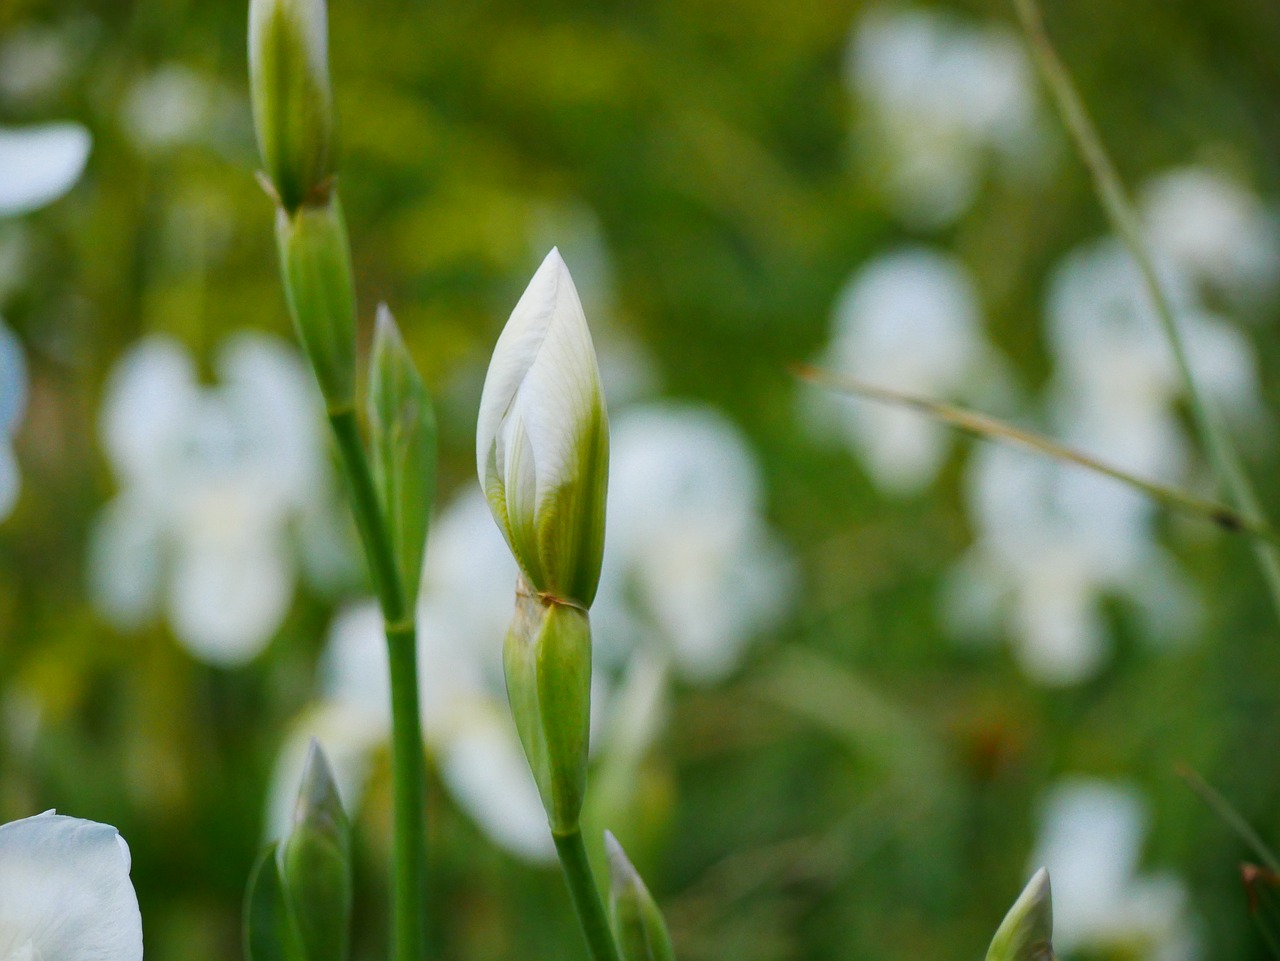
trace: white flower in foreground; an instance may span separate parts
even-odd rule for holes
[[[135,892],[129,879],[130,857],[128,847],[113,826],[49,813],[0,825],[0,961],[141,961],[143,954],[141,921]]]
[[[1031,863],[1045,866],[1053,878],[1054,945],[1063,957],[1079,952],[1125,948],[1142,961],[1190,961],[1200,954],[1187,912],[1186,891],[1181,881],[1169,873],[1140,874],[1142,844],[1148,828],[1148,814],[1141,796],[1134,787],[1088,778],[1072,778],[1055,785],[1042,809],[1040,833]]]
[[[77,123],[52,123],[28,128],[0,128],[0,217],[20,215],[47,205],[65,194],[80,177],[88,157],[91,142],[89,133]]]
[[[608,468],[608,426],[595,353],[577,292],[559,252],[554,248],[539,267],[497,341],[482,393],[477,431],[477,469],[495,520],[533,588],[589,606],[595,594],[603,551],[605,502]]]
[[[974,285],[965,266],[952,256],[924,248],[910,248],[880,256],[859,268],[842,291],[834,309],[832,340],[821,362],[833,370],[880,386],[941,399],[954,398],[976,382],[991,364],[990,351],[983,338],[980,312]],[[862,455],[873,478],[886,490],[898,493],[915,492],[933,480],[950,445],[952,431],[927,417],[889,406],[835,397],[830,399],[848,441]]]
[[[1003,25],[972,26],[949,14],[923,10],[890,10],[874,7],[859,20],[849,42],[846,81],[861,110],[863,158],[882,179],[887,201],[894,213],[911,225],[936,229],[952,222],[973,205],[990,159],[1017,169],[1038,162],[1043,140],[1035,95],[1036,81],[1019,37]]]
[[[99,519],[90,556],[90,579],[97,604],[119,626],[129,630],[164,608],[177,638],[197,657],[218,665],[241,664],[259,653],[278,628],[292,599],[298,561],[293,539],[321,527],[326,519],[316,514],[317,494],[330,488],[314,390],[304,366],[291,348],[268,336],[244,333],[230,337],[216,359],[222,384],[205,388],[197,382],[193,360],[177,342],[160,337],[147,338],[123,359],[111,376],[100,422],[104,446],[123,488]]]

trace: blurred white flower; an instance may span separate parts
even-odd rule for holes
[[[27,213],[58,199],[75,183],[83,171],[90,147],[89,133],[78,124],[60,123],[18,129],[0,128],[0,218]],[[20,485],[20,475],[13,448],[13,439],[26,404],[28,385],[25,358],[19,341],[4,324],[0,321],[0,521],[13,511]],[[0,253],[0,291],[9,285],[8,269],[20,270],[22,239],[19,234],[6,238]]]
[[[1184,454],[1173,409],[1183,389],[1169,346],[1137,266],[1119,241],[1108,237],[1068,252],[1050,277],[1046,308],[1049,344],[1056,362],[1055,404],[1070,412],[1069,424],[1101,428],[1082,440],[1106,447],[1096,453],[1124,458],[1118,465],[1140,473],[1168,475],[1179,468]],[[1161,266],[1162,279],[1171,296],[1193,369],[1204,391],[1225,414],[1237,418],[1257,417],[1259,409],[1256,367],[1251,348],[1234,328],[1201,308],[1194,291],[1176,265],[1164,261]],[[1113,428],[1121,442],[1112,443],[1105,432]]]
[[[943,603],[952,625],[961,635],[980,636],[1002,628],[1014,638],[1020,663],[1031,677],[1048,684],[1072,684],[1094,676],[1109,656],[1110,638],[1101,603],[1109,597],[1125,599],[1140,619],[1143,636],[1156,641],[1180,640],[1195,631],[1201,610],[1196,590],[1155,540],[1155,501],[1114,481],[1075,466],[1008,449],[985,446],[976,450],[968,469],[969,510],[979,541],[950,577]],[[1056,364],[1045,398],[1047,432],[1068,445],[1149,480],[1186,485],[1194,467],[1181,419],[1182,382],[1138,268],[1119,241],[1108,237],[1072,250],[1051,274],[1046,302],[1047,341]],[[1204,309],[1185,271],[1170,259],[1159,264],[1197,378],[1214,405],[1238,426],[1263,423],[1255,359],[1250,345],[1236,330]]]
[[[129,878],[130,856],[127,844],[112,826],[48,813],[0,825],[0,959],[7,961],[141,961],[143,954],[141,921],[135,892]]]
[[[1003,628],[1013,639],[1019,663],[1032,679],[1051,686],[1078,683],[1096,674],[1110,654],[1110,638],[1101,605],[1106,597],[1120,597],[1136,605],[1155,639],[1177,639],[1194,627],[1200,609],[1194,591],[1152,539],[1148,524],[1152,508],[1148,500],[1115,481],[1043,456],[995,445],[983,445],[974,450],[967,472],[969,512],[979,536],[977,541],[945,584],[944,613],[952,628],[963,636],[982,636]]]
[[[846,59],[846,82],[860,109],[862,159],[882,177],[888,205],[903,220],[914,227],[939,228],[952,222],[973,205],[989,162],[996,159],[1014,170],[1038,163],[1043,140],[1037,106],[1035,77],[1018,36],[1003,25],[972,26],[949,14],[921,9],[872,8],[858,21],[851,36]]]
[[[1148,829],[1148,814],[1141,796],[1134,787],[1088,778],[1069,778],[1054,786],[1042,808],[1040,834],[1030,863],[1047,867],[1053,879],[1054,946],[1065,959],[1080,951],[1104,951],[1122,946],[1144,961],[1190,961],[1200,954],[1187,909],[1185,888],[1180,880],[1168,873],[1140,874],[1142,844]]]
[[[908,248],[880,256],[861,267],[846,285],[835,304],[832,339],[821,362],[835,371],[882,386],[936,398],[955,398],[980,381],[988,381],[996,362],[983,337],[980,310],[974,286],[967,269],[952,256],[924,248]],[[895,494],[918,491],[934,479],[951,442],[951,430],[918,413],[834,396],[830,400],[848,442],[860,453],[875,482]]]
[[[0,43],[0,92],[8,99],[29,106],[41,106],[54,99],[66,83],[79,57],[84,57],[84,49],[93,21],[75,20],[57,26],[29,23],[7,29]]]
[[[715,681],[735,665],[749,637],[773,625],[790,595],[792,568],[762,520],[759,472],[741,435],[718,415],[689,408],[651,407],[623,413],[613,425],[610,524],[603,577],[592,614],[599,655],[593,661],[593,743],[632,756],[663,721],[660,692],[670,663],[691,681]],[[421,702],[425,737],[452,796],[496,843],[523,858],[544,862],[554,858],[546,817],[507,707],[501,660],[502,643],[514,603],[517,569],[479,491],[467,491],[448,504],[431,525],[418,608]],[[368,757],[390,734],[386,655],[380,614],[370,601],[346,610],[335,620],[322,664],[319,703],[299,719],[278,763],[268,813],[269,833],[286,826],[292,790],[301,771],[307,739],[316,733],[334,762],[344,799],[356,804],[369,770]],[[621,710],[631,719],[627,736],[596,737]]]
[[[159,153],[189,144],[205,144],[214,145],[242,121],[239,115],[241,106],[237,98],[219,85],[211,78],[183,65],[174,63],[163,65],[135,80],[122,98],[120,116],[122,127],[136,146],[144,152]]]
[[[1166,172],[1143,185],[1140,198],[1141,213],[1150,242],[1161,255],[1185,273],[1192,283],[1242,303],[1275,293],[1280,271],[1280,224],[1254,193],[1232,178],[1206,167],[1187,167]]]
[[[0,128],[0,217],[21,215],[47,205],[65,194],[80,177],[88,157],[91,143],[89,132],[77,123],[60,122],[21,128]]]
[[[276,338],[242,332],[227,339],[216,360],[222,384],[209,388],[199,385],[191,357],[179,343],[157,335],[144,340],[125,356],[111,375],[101,417],[102,441],[122,488],[100,518],[91,544],[90,577],[94,598],[106,615],[123,629],[134,628],[163,608],[177,637],[195,656],[217,665],[240,665],[258,654],[274,634],[287,612],[296,579],[297,558],[290,537],[328,503],[329,478],[313,385],[296,353]]]
[[[663,651],[684,678],[701,683],[720,681],[736,667],[749,640],[775,626],[786,610],[796,578],[790,560],[764,520],[762,478],[746,439],[728,420],[706,408],[656,404],[628,410],[613,419],[608,531],[601,587],[592,611],[596,652],[616,665],[625,662],[634,650],[647,646]]]
[[[16,502],[20,486],[20,475],[13,447],[13,439],[26,404],[28,386],[24,354],[16,336],[0,322],[0,519],[8,518]]]

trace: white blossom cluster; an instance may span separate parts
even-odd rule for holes
[[[90,587],[100,610],[122,630],[136,629],[162,613],[180,642],[198,659],[224,667],[245,663],[261,652],[277,631],[289,609],[302,563],[319,580],[343,564],[344,545],[332,512],[331,479],[315,388],[295,349],[267,335],[246,332],[232,335],[222,344],[215,361],[219,384],[202,385],[192,357],[178,341],[157,335],[142,340],[119,363],[109,378],[100,424],[104,448],[121,488],[99,517],[90,546]]]
[[[1130,473],[1158,482],[1196,486],[1202,469],[1181,423],[1182,380],[1138,269],[1119,240],[1108,236],[1070,249],[1048,273],[1043,309],[1043,339],[1054,367],[1039,394],[1023,389],[984,331],[981,284],[959,257],[919,243],[878,255],[857,269],[837,299],[824,366],[879,386],[970,406],[1012,419]],[[1096,675],[1111,655],[1110,630],[1102,605],[1108,597],[1124,601],[1146,640],[1170,643],[1193,635],[1201,612],[1196,590],[1155,537],[1155,503],[1118,483],[1073,465],[982,443],[970,455],[964,480],[975,542],[945,580],[941,609],[952,634],[975,642],[1010,636],[1020,665],[1033,680],[1052,685],[1076,684]],[[881,187],[894,214],[910,229],[934,231],[974,204],[984,165],[1018,147],[1024,159],[1045,151],[1032,76],[1018,40],[1001,27],[962,23],[946,13],[873,8],[856,25],[849,49],[849,84],[862,116],[872,118],[895,171]],[[1234,430],[1260,440],[1268,426],[1258,400],[1256,362],[1250,343],[1220,312],[1250,317],[1275,297],[1280,267],[1280,233],[1274,213],[1239,180],[1207,167],[1185,167],[1154,177],[1137,191],[1145,234],[1173,300],[1196,377]],[[862,459],[873,481],[892,494],[916,494],[933,482],[951,444],[952,431],[915,413],[844,400],[824,416]]]

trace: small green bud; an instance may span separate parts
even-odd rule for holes
[[[250,88],[255,126],[263,161],[283,209],[292,212],[305,203],[324,199],[332,172],[333,111],[328,66],[326,0],[250,0],[249,29]]]
[[[372,354],[369,408],[373,470],[382,501],[383,510],[392,537],[407,609],[415,607],[435,485],[437,428],[429,393],[411,358],[389,309],[383,304],[379,308]]]
[[[504,668],[508,695],[519,736],[538,785],[552,831],[560,835],[576,830],[585,794],[589,739],[591,664],[591,642],[589,620],[585,609],[537,597],[523,581],[518,592],[515,612],[504,646]]]
[[[622,961],[674,961],[674,953],[664,918],[648,889],[612,833],[606,831],[604,836],[610,874],[610,921]]]
[[[281,209],[277,216],[277,239],[287,300],[297,331],[330,411],[351,409],[355,398],[355,340],[356,308],[350,251],[341,208],[335,193],[325,205],[299,207],[293,214]]]
[[[290,835],[281,851],[281,870],[286,894],[308,961],[347,961],[352,897],[350,824],[341,804],[329,765],[318,743],[313,740],[306,762]]]
[[[535,590],[588,607],[596,594],[602,563],[608,466],[608,423],[597,362],[583,310],[569,271],[555,248],[546,257],[516,305],[495,347],[484,385],[477,427],[477,465],[480,481],[494,517],[522,571]]]
[[[1005,917],[994,937],[987,955],[987,961],[1056,961],[1052,943],[1052,899],[1049,873],[1042,867],[1035,873]]]
[[[306,961],[299,932],[286,896],[279,865],[278,844],[273,843],[262,854],[251,872],[244,907],[244,947],[247,961]]]

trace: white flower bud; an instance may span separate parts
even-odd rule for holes
[[[251,0],[249,22],[249,59],[251,96],[256,130],[264,164],[283,207],[291,212],[321,190],[332,172],[333,111],[328,66],[326,0]]]
[[[595,595],[601,567],[608,463],[608,424],[596,358],[578,294],[558,250],[553,249],[538,269],[498,339],[483,388],[477,432],[477,463],[481,484],[496,521],[533,590],[588,607]]]
[[[1048,872],[1043,867],[1036,872],[1007,914],[994,937],[987,956],[987,961],[1055,961],[1052,939],[1053,918],[1051,888]]]

